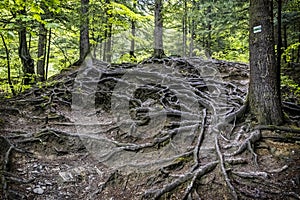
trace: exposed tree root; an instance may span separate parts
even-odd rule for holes
[[[103,62],[100,66],[87,66],[87,71],[82,69],[71,72],[66,76],[56,76],[56,82],[47,86],[42,90],[35,88],[20,97],[15,97],[10,103],[16,107],[11,106],[0,110],[10,115],[25,121],[25,127],[14,129],[8,126],[3,131],[7,137],[0,136],[7,145],[3,156],[4,164],[2,176],[2,185],[7,196],[13,193],[18,199],[29,198],[25,192],[16,191],[10,185],[17,185],[23,189],[37,180],[21,178],[11,172],[9,168],[13,151],[25,153],[15,146],[29,148],[29,144],[41,151],[47,149],[50,158],[60,158],[64,160],[62,166],[52,168],[65,170],[70,167],[64,165],[74,152],[78,153],[83,146],[88,158],[93,153],[88,149],[90,144],[95,146],[95,151],[109,143],[107,150],[98,154],[97,161],[93,160],[93,164],[103,166],[98,174],[107,174],[97,180],[94,174],[89,174],[84,181],[77,183],[76,188],[85,185],[83,191],[90,190],[85,198],[96,199],[110,199],[117,188],[132,195],[126,199],[136,198],[157,199],[170,195],[187,200],[207,198],[201,194],[201,189],[223,185],[226,189],[221,188],[223,197],[238,199],[243,197],[256,198],[265,198],[284,193],[288,196],[299,198],[298,194],[281,188],[282,184],[266,180],[290,170],[290,164],[276,166],[275,169],[262,169],[254,168],[258,157],[253,148],[254,143],[266,138],[281,141],[300,141],[298,137],[290,136],[285,138],[277,136],[262,136],[260,130],[278,130],[295,133],[300,133],[298,129],[274,126],[257,126],[252,132],[249,122],[241,123],[240,119],[246,113],[248,104],[246,96],[247,88],[242,83],[225,81],[217,72],[215,64],[197,59],[167,59],[145,61],[146,64],[154,64],[159,70],[163,65],[172,69],[162,73],[152,69],[152,65],[146,71],[135,65],[122,66],[116,65],[104,66]],[[147,169],[152,170],[141,174],[141,179],[135,177],[138,183],[132,181],[131,174],[127,176],[124,181],[122,176],[123,170],[131,167],[135,169]],[[78,107],[80,112],[84,112],[85,117],[94,117],[98,120],[85,121],[72,119],[70,112]],[[136,154],[141,162],[125,162],[115,167],[109,164],[120,158],[124,151],[131,161]],[[127,74],[132,67],[137,67],[136,72],[141,75],[145,75],[145,79],[153,77],[163,82],[159,83],[145,81],[144,77],[132,76],[132,81],[128,80]],[[112,97],[121,102],[127,101],[129,105],[122,103],[117,104],[115,108],[121,115],[124,110],[130,114],[124,116],[112,116]],[[118,83],[123,86],[134,88],[134,91],[113,93]],[[147,128],[152,119],[158,119],[162,126],[158,132],[155,125]],[[162,159],[147,161],[142,160],[145,155],[151,157],[158,152]],[[74,79],[79,73],[90,73],[98,76]],[[237,70],[247,76],[248,71],[247,66],[237,66]],[[180,141],[178,144],[185,147],[183,151],[175,143],[182,139],[189,141],[188,145]],[[228,70],[224,63],[218,63],[217,69]],[[86,107],[79,107],[90,99],[94,102]],[[139,138],[138,132],[141,127],[146,137]],[[74,108],[72,96],[78,97],[78,101]],[[53,193],[53,199],[65,198]],[[122,130],[120,123],[131,128]],[[164,86],[164,80],[174,80]],[[235,74],[228,74],[227,79],[233,78]],[[23,109],[24,105],[29,105],[29,110]],[[81,157],[75,162],[81,164]],[[215,170],[218,163],[221,170]],[[92,188],[93,180],[98,181]],[[70,146],[66,145],[69,141],[73,142]],[[230,64],[230,68],[234,68],[234,64]],[[81,142],[87,144],[74,145]],[[251,154],[244,153],[248,149]],[[177,152],[171,155],[169,151]],[[252,154],[255,160],[250,160]],[[215,193],[211,189],[209,193]]]
[[[235,189],[231,183],[230,179],[229,178],[226,170],[225,167],[223,156],[220,150],[219,144],[218,143],[218,139],[216,135],[215,137],[215,145],[217,153],[219,158],[219,162],[221,170],[222,173],[225,179],[225,181],[230,190],[230,192],[233,198],[237,200],[238,198],[237,194],[235,190]]]
[[[283,131],[287,132],[300,134],[300,128],[293,128],[282,126],[266,125],[258,125],[260,126],[256,126],[255,129],[258,130],[276,130]]]
[[[151,190],[146,192],[143,196],[144,199],[150,199],[148,198],[154,199],[158,199],[163,195],[169,192],[170,192],[182,184],[191,179],[195,176],[198,178],[209,172],[215,168],[218,162],[214,161],[215,162],[212,162],[200,167],[197,169],[193,171],[189,171],[189,172],[181,176],[177,179],[171,183],[166,185],[161,189],[157,189]]]
[[[242,153],[243,152],[248,148],[250,148],[249,150],[253,153],[252,147],[251,149],[250,146],[251,148],[251,144],[253,144],[261,139],[261,135],[260,131],[256,130],[257,131],[253,131],[249,137],[245,140],[243,142],[235,152],[231,153],[225,153],[224,155],[229,157],[231,156],[235,156]]]

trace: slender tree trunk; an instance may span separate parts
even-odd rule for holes
[[[283,32],[284,38],[284,44],[283,44],[285,51],[288,47],[288,43],[287,34],[287,26],[286,23],[283,27],[283,30],[284,34]],[[285,55],[284,58],[283,57],[285,63],[287,63],[287,60]]]
[[[31,56],[27,45],[27,33],[25,24],[23,22],[19,21],[19,23],[20,27],[18,32],[19,38],[19,56],[21,60],[22,63],[24,76],[23,81],[24,84],[27,85],[31,83],[33,79],[34,71],[34,61]],[[20,11],[20,14],[25,15],[26,15],[25,9],[24,9]]]
[[[162,14],[163,6],[162,0],[155,0],[155,21],[154,40],[154,52],[153,57],[157,58],[161,58],[164,56],[165,56],[163,48],[163,18]]]
[[[103,61],[111,62],[111,58],[112,42],[112,25],[110,21],[111,15],[109,12],[110,10],[110,0],[105,0],[105,2],[107,6],[105,10],[105,24],[104,37],[103,54]]]
[[[184,0],[184,8],[183,8],[184,10],[182,22],[183,31],[182,35],[183,33],[183,41],[182,39],[183,45],[183,56],[186,57],[187,53],[187,4],[186,0]]]
[[[10,59],[9,51],[4,37],[1,33],[0,36],[1,34],[1,38],[5,49],[6,54],[7,66],[7,75],[8,81],[11,91],[14,96],[16,95],[13,85],[12,81],[11,80],[11,74]]]
[[[292,48],[291,53],[291,60],[290,58],[291,62],[295,62],[295,50],[296,49]],[[293,28],[294,33],[295,33],[297,29],[296,30],[296,26],[294,23]]]
[[[104,32],[104,38],[103,42],[104,40],[103,45],[103,61],[106,61],[106,53],[107,39],[108,32],[107,27]]]
[[[299,63],[300,59],[300,45],[298,45],[297,58],[296,62]],[[299,44],[300,42],[300,34],[299,33],[298,39]],[[299,25],[299,30],[300,28],[300,23]],[[298,31],[300,32],[300,30]]]
[[[37,69],[38,81],[45,81],[45,53],[46,47],[47,31],[44,24],[40,24],[39,31],[38,49],[38,54]]]
[[[106,61],[110,63],[112,59],[112,25],[113,24],[109,23],[108,28],[107,40],[106,49],[106,55],[107,53],[106,57],[107,59]]]
[[[208,22],[207,28],[208,32],[206,43],[206,57],[210,58],[211,56],[211,31],[212,27],[211,23],[211,19],[209,17]],[[209,16],[211,14],[212,10],[211,6],[209,6],[207,10],[207,15]]]
[[[130,52],[130,56],[135,57],[135,44],[136,28],[136,24],[135,20],[131,20],[131,33],[132,37],[131,42]],[[136,10],[136,1],[133,1],[133,9]]]
[[[250,50],[250,76],[249,99],[250,112],[256,117],[259,124],[266,124],[277,125],[283,123],[283,117],[279,93],[280,88],[278,88],[278,79],[275,58],[274,42],[273,19],[273,4],[272,0],[250,0],[250,40],[249,44]]]
[[[48,78],[49,61],[50,57],[51,45],[51,36],[52,32],[50,28],[49,30],[48,45],[47,50],[46,65],[45,76],[45,80],[49,79]]]
[[[131,41],[130,54],[134,55],[135,51],[135,41],[136,31],[135,22],[133,19],[131,22],[131,33],[132,37]]]
[[[130,51],[129,53],[131,62],[136,62],[135,49],[135,41],[136,31],[135,22],[133,19],[131,22],[131,33],[133,38],[131,40],[131,44]]]
[[[282,28],[281,30],[282,24],[281,20],[282,16],[282,0],[277,0],[278,11],[277,16],[278,25],[277,28],[278,28],[277,31],[278,40],[277,49],[277,82],[278,86],[276,87],[280,88],[281,87],[281,83],[280,79],[281,75],[280,76],[281,70],[281,64],[282,46]],[[281,102],[281,93],[279,88],[278,93]]]
[[[193,54],[194,48],[194,42],[196,34],[195,31],[195,19],[196,18],[192,17],[190,28],[191,32],[190,44],[189,49],[189,55],[190,57],[194,56],[194,52]],[[192,12],[195,12],[195,8],[196,10],[198,6],[197,7],[195,0],[193,0],[192,3],[193,7]]]
[[[194,56],[194,47],[195,33],[195,22],[196,21],[192,20],[191,31],[191,35],[189,49],[189,55],[190,57]]]
[[[80,60],[79,64],[81,64],[90,51],[89,31],[89,18],[88,14],[89,6],[89,0],[81,0],[81,17],[80,36]]]

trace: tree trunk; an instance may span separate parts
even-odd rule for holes
[[[107,24],[106,26],[106,30],[105,28],[104,33],[103,48],[103,61],[106,61],[106,55],[107,57],[106,53],[107,39],[107,32],[108,34],[107,28]]]
[[[50,27],[49,31],[48,44],[47,50],[46,65],[45,80],[49,79],[48,78],[48,74],[49,62],[50,57],[51,43],[51,36],[52,32]]]
[[[284,42],[283,46],[284,44],[284,49],[285,51],[288,47],[287,32],[287,25],[286,23],[283,27]],[[283,58],[285,63],[287,63],[287,60],[285,55],[284,54],[284,58]]]
[[[298,45],[297,58],[296,62],[299,63],[300,59],[300,45]],[[300,42],[300,34],[299,33],[298,39],[299,44]],[[299,30],[300,28],[300,23],[299,25]],[[300,30],[298,31],[300,32]]]
[[[249,99],[250,112],[255,115],[259,124],[266,124],[277,125],[283,123],[283,117],[279,93],[280,88],[278,88],[278,80],[275,59],[274,43],[273,20],[273,5],[272,0],[250,0],[250,39],[249,43],[250,51],[250,76]]]
[[[82,63],[90,51],[89,31],[89,19],[88,14],[89,0],[81,0],[81,17],[80,36],[80,63]]]
[[[212,19],[208,18],[208,23],[207,27],[208,33],[206,42],[205,47],[206,45],[206,57],[210,58],[212,53],[211,52],[211,31],[212,29],[211,20]],[[212,10],[211,6],[208,6],[207,13],[208,17],[209,15],[210,17]]]
[[[4,36],[1,34],[0,33],[1,37],[5,50],[6,54],[7,66],[7,75],[8,81],[12,94],[15,96],[16,93],[15,92],[12,81],[11,80],[11,74],[10,59],[9,51],[6,44]]]
[[[277,5],[278,9],[277,18],[278,23],[277,30],[278,43],[277,44],[277,63],[276,61],[277,67],[277,82],[279,90],[278,89],[279,94],[278,95],[281,102],[281,94],[280,89],[281,83],[280,79],[281,75],[280,76],[281,70],[281,64],[282,46],[282,28],[281,30],[282,24],[281,20],[282,16],[282,0],[277,0]]]
[[[45,55],[46,45],[47,31],[44,24],[40,24],[39,31],[38,49],[38,54],[37,69],[38,81],[45,81]]]
[[[131,43],[130,52],[130,56],[135,57],[135,44],[136,28],[136,24],[135,20],[131,20],[131,32],[132,36]],[[137,2],[135,1],[133,1],[133,10],[136,11],[136,6]]]
[[[110,63],[112,59],[112,25],[110,22],[108,25],[107,41],[106,48],[106,61]]]
[[[107,6],[105,9],[105,24],[104,37],[103,54],[103,61],[110,62],[111,62],[111,58],[112,40],[111,41],[112,33],[112,25],[110,21],[111,16],[110,11],[110,0],[105,0],[105,2]]]
[[[130,54],[133,54],[134,56],[135,48],[135,39],[136,33],[135,26],[135,22],[133,19],[131,22],[131,33],[132,37],[131,41]]]
[[[155,0],[155,21],[154,40],[154,52],[153,57],[157,58],[161,58],[164,56],[165,56],[163,48],[163,18],[162,14],[163,6],[162,0]]]
[[[34,71],[34,60],[32,59],[27,46],[27,39],[26,37],[27,33],[25,25],[24,26],[23,22],[20,22],[20,27],[18,32],[19,38],[19,56],[21,60],[22,63],[24,76],[23,81],[24,84],[27,85],[31,83],[33,79]],[[25,11],[25,10],[23,10],[19,13],[23,15],[26,14]]]
[[[186,0],[184,0],[184,11],[182,24],[183,30],[183,42],[182,40],[183,44],[183,56],[185,57],[187,54],[187,4]]]

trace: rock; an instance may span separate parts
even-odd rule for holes
[[[33,192],[36,194],[39,194],[40,195],[44,193],[44,190],[42,188],[38,187],[34,189],[33,188]]]
[[[44,183],[47,185],[51,186],[53,184],[49,181],[47,180],[46,179]]]

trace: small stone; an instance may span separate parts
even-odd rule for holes
[[[38,187],[39,188],[36,188],[32,191],[36,194],[40,194],[40,195],[44,193],[44,190],[42,188]]]
[[[51,186],[52,184],[50,181],[46,180],[45,179],[45,183],[44,181],[45,185],[47,185]]]

